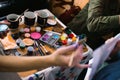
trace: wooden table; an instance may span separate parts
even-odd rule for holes
[[[25,77],[34,73],[38,71],[39,70],[29,70],[31,71],[19,72],[18,73],[20,77]],[[59,20],[59,19],[55,17],[55,20],[59,23],[59,27],[63,28],[63,29],[67,27]],[[48,47],[50,46],[45,45],[45,48],[52,53],[54,52],[54,48]],[[49,16],[55,16],[47,9],[42,10],[45,11],[51,15]],[[51,30],[55,27],[50,26],[52,27],[46,28],[48,30]],[[21,27],[25,26],[23,25],[25,24],[20,24]]]
[[[55,26],[50,26],[43,29],[44,30],[54,31],[60,33],[63,33],[65,28],[67,28],[62,22],[51,13],[48,9],[44,9],[43,11],[47,11],[45,12],[49,13],[50,18],[51,16],[55,18],[54,19],[57,21],[57,25]],[[37,72],[38,71],[43,70],[41,69],[39,70],[33,70],[21,72],[18,72],[18,74],[21,78],[26,77]],[[56,49],[47,45],[44,45],[45,48],[51,53],[53,53],[55,50]],[[8,37],[4,39],[7,39],[15,43],[14,39],[13,41],[10,35],[9,33],[7,36]],[[19,26],[19,28],[24,28],[25,26],[25,25],[22,21]],[[35,25],[35,27],[39,25],[35,24],[34,27]],[[22,54],[23,56],[26,54]],[[76,36],[73,32],[72,33]],[[61,31],[62,31],[63,32],[61,32]]]
[[[57,27],[56,26],[54,27],[54,26],[50,26],[44,29],[47,30],[53,30],[53,27],[54,29],[57,28],[57,29],[56,30],[61,28],[61,30],[65,29],[66,27],[62,22],[51,13],[48,9],[44,9],[43,11],[45,11],[50,14],[48,15],[56,18],[55,19],[57,22]],[[39,70],[29,70],[31,71],[18,72],[19,76],[21,77],[25,77],[34,73],[38,71]],[[4,45],[4,41],[8,41],[15,44],[13,45],[16,46],[16,43],[11,36],[11,35],[12,34],[8,33],[6,38],[0,40]],[[49,53],[53,53],[55,49],[48,46],[49,45],[44,45],[47,50],[51,52]],[[23,24],[24,19],[20,24],[19,26],[19,30],[20,28],[24,28],[25,26],[24,22]],[[37,24],[33,25],[36,26],[37,26]],[[23,54],[22,54],[23,56],[25,55]],[[58,28],[58,27],[59,27],[60,28]],[[9,42],[9,44],[10,44],[10,43]],[[12,53],[12,55],[13,55],[13,54]]]

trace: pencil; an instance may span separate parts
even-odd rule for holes
[[[72,67],[72,65],[74,57],[74,53],[73,53],[70,58],[70,60],[68,66],[71,67]]]
[[[72,67],[72,65],[75,53],[73,52],[70,58],[70,60],[68,66],[71,67]],[[77,49],[78,45],[77,45],[79,42],[79,38],[77,38],[76,43],[74,44],[76,44],[75,48]]]

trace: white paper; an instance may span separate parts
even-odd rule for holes
[[[98,48],[93,52],[93,57],[89,62],[90,65],[91,63],[91,68],[88,68],[86,75],[84,79],[85,80],[92,80],[93,76],[94,76],[98,69],[104,62],[108,57],[111,52],[115,46],[118,40],[120,40],[120,33],[114,37],[112,41],[108,41],[110,42],[104,44]]]

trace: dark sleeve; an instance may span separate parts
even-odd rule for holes
[[[109,29],[114,29],[119,27],[119,16],[118,15],[110,16],[104,16],[103,13],[104,6],[103,8],[104,2],[106,0],[90,0],[88,11],[88,14],[87,27],[90,32],[97,32]]]

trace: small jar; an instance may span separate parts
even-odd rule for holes
[[[0,25],[0,38],[3,38],[7,36],[8,30],[8,26],[4,24]]]
[[[27,47],[27,51],[28,51],[27,55],[30,56],[32,56],[34,52],[34,48],[32,46],[28,46],[30,47]]]
[[[20,42],[19,46],[21,49],[25,49],[25,44],[22,42]]]
[[[40,32],[41,31],[41,27],[37,26],[36,28],[36,32]]]

